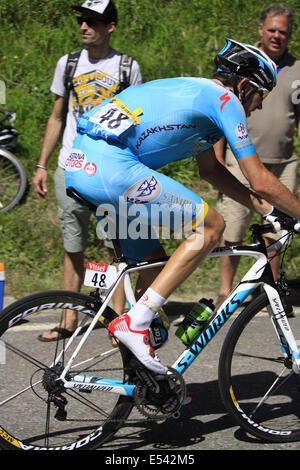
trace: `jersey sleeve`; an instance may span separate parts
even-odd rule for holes
[[[225,89],[224,88],[224,93],[218,97],[217,112],[219,125],[234,155],[237,160],[256,153],[256,150],[249,134],[245,112],[238,98],[231,92]]]
[[[58,60],[54,74],[52,82],[50,89],[51,92],[59,96],[64,96],[65,94],[64,76],[66,64],[67,62],[67,55],[65,55]]]

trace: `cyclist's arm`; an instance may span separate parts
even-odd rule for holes
[[[64,119],[64,110],[65,102],[64,97],[56,95],[55,101],[52,112],[48,120],[44,137],[42,145],[42,148],[38,163],[38,164],[46,168],[48,161],[55,149],[59,141],[60,136]],[[33,181],[34,188],[35,192],[42,196],[45,196],[47,192],[47,171],[42,168],[37,168],[37,171]]]
[[[223,165],[225,165],[224,154],[226,140],[224,137],[214,144],[214,149],[217,160]]]
[[[226,169],[217,159],[213,147],[211,149],[198,155],[196,158],[199,170],[200,177],[206,180],[210,183],[217,189],[231,198],[262,215],[264,215],[270,211],[273,206],[252,191],[247,188]]]
[[[242,172],[249,182],[253,190],[273,205],[275,206],[283,212],[297,219],[300,219],[300,203],[287,187],[280,182],[277,177],[266,168],[260,160],[257,154],[255,154],[239,159],[238,162]]]

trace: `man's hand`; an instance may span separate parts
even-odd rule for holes
[[[33,183],[34,191],[38,194],[43,197],[45,197],[47,193],[47,179],[48,173],[47,175],[47,170],[42,168],[37,168],[37,171],[35,176],[33,179]]]

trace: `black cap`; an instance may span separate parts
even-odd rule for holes
[[[107,23],[113,22],[117,23],[117,9],[113,1],[114,0],[87,0],[81,5],[77,5],[71,8],[83,14],[88,14],[88,15],[96,18],[99,17],[99,19],[103,20]]]

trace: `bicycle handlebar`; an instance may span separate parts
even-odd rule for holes
[[[269,222],[269,227],[271,227],[273,233],[277,233],[281,231],[281,230],[285,230],[296,233],[300,233],[300,221],[293,218],[287,215],[275,216],[270,215],[265,217],[265,220]]]
[[[292,217],[284,214],[280,214],[280,216],[266,216],[265,220],[270,223],[262,225],[254,225],[251,227],[253,235],[268,233],[277,233],[282,231],[282,235],[279,240],[278,240],[267,247],[267,252],[276,251],[280,251],[285,244],[289,242],[291,232],[296,233],[300,233],[300,222]]]
[[[279,216],[275,216],[271,215],[265,217],[265,220],[270,223],[262,225],[252,225],[251,229],[254,236],[259,234],[260,235],[267,233],[277,233],[282,231],[282,235],[279,240],[268,246],[267,251],[278,251],[289,241],[290,233],[300,233],[300,222],[293,218],[287,215],[281,213]]]

